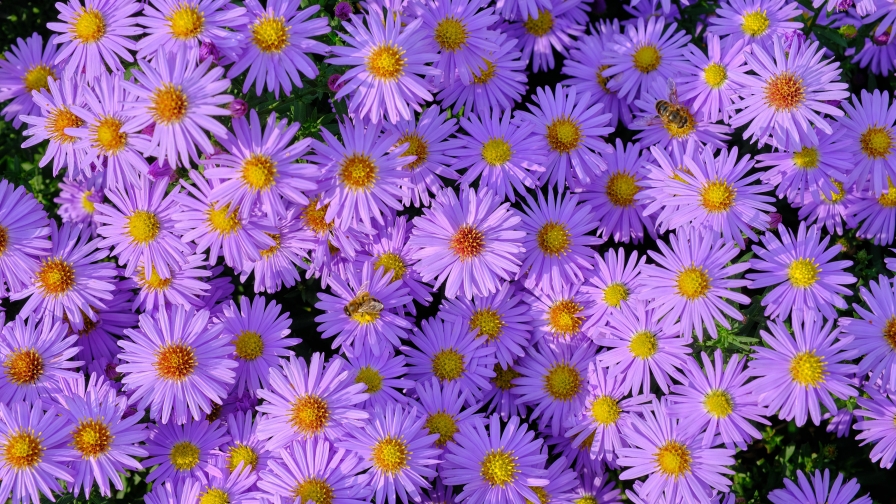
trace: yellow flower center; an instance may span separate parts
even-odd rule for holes
[[[190,346],[183,344],[177,343],[163,346],[156,354],[156,359],[154,366],[159,377],[163,379],[176,382],[180,382],[192,375],[198,364],[194,349]]]
[[[896,188],[888,176],[888,189],[879,196],[878,201],[881,206],[885,208],[891,208],[896,207]]]
[[[167,125],[179,123],[184,119],[187,114],[188,108],[188,99],[181,86],[168,83],[164,83],[160,87],[156,88],[151,97],[151,103],[150,110],[155,121],[163,125]]]
[[[557,336],[569,338],[575,335],[579,332],[584,320],[584,316],[578,315],[584,310],[583,306],[571,299],[562,299],[553,303],[548,311],[547,318],[551,331]]]
[[[710,289],[710,285],[711,279],[705,269],[695,266],[690,266],[679,272],[676,282],[676,289],[678,294],[689,301],[693,301],[705,296]]]
[[[375,393],[381,390],[384,378],[377,370],[370,366],[364,366],[359,370],[354,383],[363,383],[367,387],[366,392],[370,394]]]
[[[251,361],[257,359],[263,354],[264,348],[264,341],[259,333],[252,331],[245,330],[239,332],[236,336],[234,342],[236,349],[236,356],[244,360]]]
[[[443,381],[451,381],[459,378],[465,370],[465,360],[463,355],[453,348],[449,348],[437,352],[431,359],[433,374],[439,379]]]
[[[862,133],[859,139],[861,150],[868,158],[875,159],[880,159],[889,157],[893,146],[893,138],[892,131],[888,128],[877,126],[871,126]]]
[[[144,245],[154,241],[160,232],[161,223],[158,218],[154,213],[143,210],[136,210],[133,214],[128,217],[127,230],[133,243]]]
[[[819,152],[817,148],[806,146],[793,153],[793,161],[795,166],[805,170],[809,170],[817,168],[819,164]]]
[[[591,412],[593,420],[598,424],[604,426],[616,424],[623,410],[619,405],[617,400],[607,395],[603,395],[594,399],[591,406]]]
[[[671,137],[677,139],[685,138],[695,131],[696,126],[696,122],[693,116],[687,107],[682,105],[675,106],[677,113],[684,117],[685,120],[683,124],[677,121],[667,120],[663,120],[663,125]]]
[[[188,441],[182,441],[174,444],[170,452],[169,456],[171,464],[179,471],[186,471],[195,467],[199,462],[199,458],[200,450],[198,446]]]
[[[387,252],[377,257],[374,263],[374,268],[382,268],[385,273],[391,273],[393,282],[401,280],[407,271],[407,267],[402,259],[398,254],[391,252]]]
[[[43,359],[39,352],[32,348],[17,349],[9,353],[3,365],[6,369],[6,374],[9,381],[16,385],[28,385],[35,384],[44,373],[44,366]]]
[[[582,384],[582,378],[578,370],[568,363],[556,363],[549,368],[547,373],[544,377],[544,389],[554,400],[561,401],[568,401],[572,399],[580,392]]]
[[[793,382],[808,388],[817,388],[819,384],[824,382],[826,373],[826,364],[822,358],[817,356],[814,351],[804,351],[797,354],[791,361],[789,369]]]
[[[537,234],[536,239],[539,248],[545,255],[552,256],[557,256],[568,251],[571,243],[570,232],[564,224],[550,221],[541,227]]]
[[[818,280],[820,269],[812,260],[804,258],[793,260],[788,268],[788,278],[793,286],[799,288],[807,288],[812,286]]]
[[[261,154],[252,154],[249,158],[244,161],[242,165],[240,174],[244,185],[258,192],[268,190],[276,183],[275,180],[277,173],[276,164],[269,156]]]
[[[225,490],[218,488],[209,488],[205,493],[200,496],[199,504],[230,504],[230,496]]]
[[[404,73],[404,68],[406,64],[405,51],[393,44],[382,43],[372,50],[366,59],[366,68],[369,73],[379,80],[386,81],[397,81]]]
[[[316,504],[332,504],[335,497],[335,493],[332,487],[323,479],[312,477],[300,483],[293,489],[292,496],[294,500],[298,498],[298,504],[306,504],[313,501]]]
[[[893,350],[896,350],[896,315],[889,318],[883,330],[883,337]]]
[[[58,297],[73,289],[76,284],[76,274],[72,265],[60,258],[53,258],[43,262],[36,275],[36,280],[37,286],[44,296],[49,296]]]
[[[19,430],[7,436],[3,443],[3,458],[7,465],[17,472],[30,469],[38,465],[43,455],[44,449],[41,443],[41,437],[30,430]]]
[[[732,208],[735,203],[737,189],[722,180],[717,179],[704,184],[700,192],[701,203],[708,213],[719,213],[726,212]]]
[[[633,65],[640,73],[649,73],[656,70],[661,63],[662,57],[657,47],[651,44],[645,44],[635,51],[633,55]]]
[[[599,504],[597,498],[593,495],[583,495],[578,498],[573,500],[573,504]]]
[[[360,154],[352,154],[344,159],[341,164],[339,175],[343,185],[356,192],[370,190],[374,184],[377,178],[378,168],[376,164],[369,156]]]
[[[742,24],[741,26],[743,33],[751,37],[757,37],[766,33],[770,24],[770,20],[765,10],[757,10],[744,14]]]
[[[458,230],[451,239],[449,243],[449,248],[463,261],[472,259],[480,255],[483,251],[485,247],[484,238],[484,234],[473,226],[464,224]]]
[[[529,488],[535,493],[538,498],[538,504],[549,504],[551,500],[550,496],[544,488],[540,487],[533,487],[535,486]],[[536,504],[527,499],[526,499],[524,504]]]
[[[108,452],[114,438],[107,424],[100,420],[92,419],[80,420],[76,427],[71,433],[73,440],[72,444],[76,451],[80,452],[83,459],[94,459]]]
[[[497,486],[502,487],[516,480],[516,475],[518,472],[516,460],[512,453],[501,449],[492,449],[487,452],[481,463],[481,467],[480,474],[492,487]]]
[[[380,316],[379,312],[371,310],[360,310],[360,308],[372,299],[369,293],[365,291],[362,291],[346,305],[346,310],[351,313],[350,317],[362,326],[374,323],[378,320]]]
[[[510,390],[514,386],[512,382],[514,379],[522,376],[522,374],[518,372],[511,367],[505,368],[496,363],[493,369],[496,376],[491,379],[492,383],[501,390],[504,391]]]
[[[822,192],[821,196],[823,200],[831,204],[837,203],[843,200],[846,195],[843,185],[841,182],[831,179],[832,182],[835,186],[837,192],[831,192],[829,196]]]
[[[442,51],[455,52],[467,43],[468,33],[465,26],[460,20],[453,16],[449,16],[438,22],[434,31],[434,38]]]
[[[7,228],[1,225],[0,226],[0,258],[4,254],[7,249],[9,241],[9,237]]]
[[[511,145],[502,138],[491,138],[483,144],[481,151],[482,159],[489,165],[493,167],[498,167],[502,166],[510,160],[512,156],[512,152]]]
[[[707,412],[712,416],[716,418],[724,418],[733,412],[733,402],[731,396],[726,391],[719,389],[713,389],[704,396],[703,404]]]
[[[136,279],[141,288],[153,292],[167,290],[173,282],[173,278],[162,278],[155,269],[151,267],[149,280],[146,277],[144,268],[142,265],[137,267],[137,277]]]
[[[170,24],[170,30],[173,37],[182,40],[189,40],[195,38],[203,31],[204,21],[204,16],[194,4],[182,3],[166,17]]]
[[[93,135],[93,146],[108,154],[114,154],[120,152],[127,144],[128,134],[121,131],[123,123],[114,117],[110,116],[106,116],[100,120],[98,124],[91,127]]]
[[[609,306],[613,308],[618,308],[622,302],[627,301],[629,297],[629,290],[623,283],[612,283],[604,289],[602,296],[603,301]]]
[[[207,220],[212,229],[222,236],[227,236],[234,233],[241,228],[241,221],[238,215],[239,207],[230,212],[230,204],[228,203],[218,209],[214,202],[207,212]]]
[[[333,228],[334,224],[326,220],[326,214],[330,203],[318,207],[320,198],[319,196],[312,199],[302,212],[301,218],[305,225],[307,227],[319,235],[323,235],[329,232]]]
[[[327,402],[318,396],[307,394],[296,398],[291,407],[290,414],[290,424],[296,431],[304,435],[314,435],[322,432],[330,417],[330,414]]]
[[[106,23],[104,17],[97,9],[82,9],[74,21],[74,27],[70,30],[74,39],[82,43],[94,43],[103,38],[106,32]]]
[[[789,72],[783,72],[772,77],[766,82],[765,90],[765,98],[766,102],[769,106],[777,111],[791,111],[801,104],[805,95],[805,88],[802,79]]]
[[[459,430],[456,422],[453,416],[443,411],[439,411],[428,416],[425,425],[430,434],[438,434],[439,438],[433,443],[438,447],[444,447],[448,442],[453,441],[454,434]]]
[[[655,335],[652,332],[644,330],[637,333],[633,336],[628,346],[630,351],[633,356],[643,360],[653,357],[658,352],[658,341]]]
[[[81,204],[84,210],[89,214],[93,214],[95,210],[95,203],[89,198],[94,192],[88,190],[83,193],[81,197]],[[4,247],[0,247],[0,256],[2,254]]]
[[[495,309],[486,308],[480,309],[474,311],[469,322],[470,328],[478,331],[477,336],[485,336],[489,343],[498,339],[503,330],[504,323],[499,313]]]
[[[47,89],[49,78],[58,79],[54,71],[50,66],[43,64],[37,64],[28,69],[23,77],[24,85],[29,93],[36,90]]]
[[[415,160],[405,166],[411,170],[415,170],[425,163],[428,157],[428,144],[422,137],[415,133],[407,132],[397,141],[397,145],[401,145],[407,143],[408,147],[403,156],[416,156]]]
[[[686,446],[673,440],[669,440],[660,447],[654,455],[660,473],[675,479],[690,472],[691,457],[690,452]]]
[[[274,255],[280,250],[281,244],[281,234],[277,233],[278,234],[264,233],[267,235],[274,241],[274,245],[266,249],[259,251],[260,256],[264,259],[268,259]]]
[[[605,188],[607,196],[612,205],[623,208],[633,206],[635,197],[641,188],[637,184],[635,177],[625,172],[617,171],[612,174],[608,179]]]
[[[580,127],[577,122],[567,116],[563,116],[552,121],[547,128],[546,138],[551,149],[561,154],[568,153],[578,147],[582,136]]]
[[[538,10],[538,17],[534,18],[530,15],[523,25],[526,32],[535,37],[542,37],[550,32],[554,25],[554,20],[551,13],[543,10]]]
[[[256,20],[251,29],[253,44],[263,53],[280,53],[290,42],[290,33],[291,27],[287,26],[283,16],[275,16],[266,14]]]
[[[727,82],[728,76],[726,67],[718,63],[712,62],[704,70],[703,77],[708,86],[714,89],[719,89]]]
[[[231,472],[235,471],[240,464],[243,463],[243,468],[252,471],[256,470],[259,460],[258,454],[252,447],[239,443],[229,448],[227,455],[227,466]]]
[[[602,89],[606,93],[611,93],[607,85],[610,79],[610,78],[603,75],[604,71],[611,67],[608,65],[600,65],[596,73],[596,78],[597,82]]]
[[[61,107],[55,109],[48,115],[45,128],[52,140],[64,144],[70,144],[77,141],[77,137],[67,134],[65,130],[71,128],[79,128],[85,124],[83,120],[68,109],[69,108]]]
[[[479,69],[479,74],[477,75],[474,74],[473,79],[474,84],[482,85],[488,83],[495,76],[496,72],[496,67],[494,62],[489,60],[484,59],[483,61],[486,67]]]
[[[408,462],[411,453],[408,448],[407,443],[401,438],[387,436],[377,442],[374,446],[371,453],[371,459],[375,468],[382,472],[393,475],[408,467]]]

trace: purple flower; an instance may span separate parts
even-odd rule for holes
[[[237,119],[243,118],[247,114],[248,110],[248,104],[244,101],[240,99],[235,99],[228,104],[228,109],[232,118]],[[269,134],[265,136],[269,138]],[[253,115],[255,112],[253,109]]]
[[[423,22],[421,29],[433,39],[439,51],[439,58],[433,66],[442,73],[442,86],[452,83],[457,79],[466,85],[471,85],[476,77],[475,72],[492,53],[499,50],[499,46],[494,42],[498,32],[488,29],[500,20],[499,16],[493,15],[493,8],[487,6],[487,2],[480,0],[445,0],[429,3],[420,11],[420,18]]]
[[[855,499],[856,494],[860,491],[860,487],[855,478],[843,483],[844,477],[839,473],[831,486],[830,471],[826,468],[823,474],[820,470],[816,470],[811,482],[801,470],[797,472],[797,484],[788,478],[784,480],[785,488],[772,491],[768,495],[768,499],[774,504],[871,504],[872,500],[866,495]]]
[[[84,125],[84,121],[72,111],[76,107],[83,107],[85,101],[81,89],[84,80],[80,78],[72,78],[62,80],[48,79],[48,87],[32,93],[33,100],[39,107],[40,116],[22,115],[20,119],[31,126],[23,133],[28,139],[22,143],[23,149],[48,140],[49,144],[39,164],[41,168],[53,160],[53,175],[57,176],[61,169],[67,167],[69,178],[79,178],[83,175],[92,175],[91,169],[80,162],[84,153],[74,147],[78,138],[68,133]]]
[[[896,399],[889,394],[885,395],[868,386],[866,390],[870,398],[858,397],[858,403],[861,408],[854,410],[854,415],[865,418],[855,424],[855,429],[861,432],[856,436],[856,440],[862,440],[862,445],[870,443],[874,444],[870,454],[872,462],[879,462],[882,468],[891,469],[896,459],[896,410]]]
[[[336,93],[340,91],[344,86],[344,82],[340,82],[341,77],[342,79],[342,74],[332,74],[327,80],[328,89],[332,92]],[[337,5],[337,9],[342,3],[348,4],[344,2]]]
[[[647,257],[642,255],[639,261],[638,251],[633,251],[626,261],[626,251],[622,248],[608,250],[602,258],[598,253],[594,254],[595,265],[594,272],[588,277],[586,285],[581,289],[592,301],[592,312],[588,314],[589,327],[600,327],[606,324],[608,313],[625,304],[631,303],[638,288],[638,279],[646,261]]]
[[[845,101],[843,105],[846,115],[838,120],[838,125],[845,130],[842,148],[850,154],[850,158],[859,162],[850,165],[850,175],[846,182],[847,186],[854,186],[860,190],[869,190],[875,196],[880,197],[892,183],[892,179],[896,178],[896,114],[896,104],[891,104],[889,92],[876,90],[872,94],[863,89],[860,96],[853,95],[851,102]]]
[[[348,21],[353,10],[352,6],[349,2],[345,1],[341,1],[337,3],[334,9],[334,15],[342,21]]]
[[[727,0],[718,7],[715,16],[708,18],[709,23],[708,31],[721,37],[729,36],[745,40],[749,46],[754,46],[761,41],[766,41],[774,37],[780,38],[781,35],[793,30],[800,30],[804,24],[795,20],[800,18],[802,11],[797,3],[786,0]],[[815,0],[816,7],[824,0]]]
[[[0,367],[3,373],[0,377],[0,402],[9,405],[24,399],[29,404],[38,403],[41,398],[48,398],[57,391],[59,382],[76,379],[80,375],[72,370],[83,365],[83,362],[71,360],[78,352],[78,335],[67,335],[66,327],[61,320],[51,316],[26,318],[19,316],[4,326],[0,335]]]
[[[14,128],[19,128],[22,124],[21,115],[32,115],[38,111],[39,106],[32,98],[32,92],[48,88],[48,81],[58,79],[63,69],[55,64],[56,46],[49,38],[45,47],[42,35],[35,33],[26,39],[16,38],[16,44],[11,46],[11,51],[4,52],[4,58],[0,59],[0,102],[12,100],[1,112],[5,121],[12,122]]]
[[[52,244],[47,238],[50,234],[49,222],[46,212],[34,196],[22,186],[16,186],[5,180],[0,180],[0,297],[5,297],[8,288],[13,294],[29,287],[40,265],[39,260],[49,255]]]
[[[405,391],[414,388],[415,382],[402,377],[407,373],[406,361],[404,356],[396,353],[390,348],[378,354],[374,353],[368,345],[363,345],[360,350],[345,346],[346,369],[350,370],[350,377],[354,383],[363,383],[366,387],[365,391],[368,395],[368,399],[359,404],[364,407],[369,408],[388,405],[392,403],[405,404],[408,400]]]
[[[894,281],[881,274],[877,282],[869,281],[867,288],[863,286],[858,289],[864,305],[854,304],[853,307],[859,318],[841,318],[838,323],[845,333],[853,338],[848,346],[862,356],[858,366],[857,374],[864,376],[870,372],[869,383],[881,383],[882,389],[892,393],[896,392],[896,318],[896,288],[892,285]]]
[[[202,63],[207,59],[211,59],[213,64],[219,64],[221,57],[221,50],[210,40],[206,40],[201,43],[199,51],[199,62]]]
[[[203,484],[207,483],[210,475],[220,476],[222,472],[213,462],[212,452],[229,440],[225,427],[218,421],[210,422],[203,420],[199,421],[188,421],[184,426],[173,422],[151,424],[149,437],[145,446],[148,457],[143,462],[146,468],[156,466],[145,479],[151,482],[156,480],[160,483],[168,481],[181,482],[187,480],[197,480]]]

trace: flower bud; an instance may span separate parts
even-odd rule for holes
[[[212,59],[212,63],[218,64],[220,59],[220,53],[218,49],[213,42],[209,41],[203,41],[200,47],[199,54],[199,62],[201,63],[210,58]]]
[[[243,117],[247,114],[248,110],[248,104],[244,101],[240,99],[234,99],[229,105],[228,107],[230,111],[233,118],[239,118]]]
[[[339,19],[343,21],[348,21],[352,12],[352,7],[350,3],[344,1],[340,1],[335,7],[334,11],[334,15]]]

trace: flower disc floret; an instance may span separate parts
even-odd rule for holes
[[[758,37],[766,33],[770,24],[770,20],[765,10],[756,10],[744,14],[741,26],[742,31],[747,35],[751,37]]]
[[[85,459],[94,459],[106,453],[110,450],[114,437],[106,423],[101,420],[93,419],[89,419],[80,421],[72,432],[73,446],[81,455]]]
[[[676,479],[691,471],[690,467],[692,461],[689,449],[685,445],[673,440],[669,440],[661,446],[655,454],[657,464],[661,473]]]
[[[373,49],[366,59],[366,67],[369,73],[379,80],[392,82],[397,81],[404,73],[404,69],[406,64],[405,51],[392,44],[383,43]]]
[[[719,213],[726,212],[734,206],[737,189],[725,181],[721,180],[713,180],[704,184],[700,191],[700,198],[702,206],[710,213]]]
[[[198,364],[198,361],[194,349],[188,345],[176,343],[164,346],[158,351],[154,365],[159,377],[163,379],[176,382],[180,382],[186,379],[193,374]]]
[[[73,24],[72,32],[74,39],[86,44],[96,42],[103,38],[106,32],[107,27],[105,18],[101,12],[92,8],[88,8],[82,10]]]
[[[724,390],[719,389],[715,389],[704,395],[703,404],[707,412],[712,416],[716,418],[724,418],[731,414],[734,408],[732,399],[729,393]]]
[[[182,441],[174,444],[170,452],[169,457],[171,463],[173,467],[180,471],[187,471],[194,468],[199,462],[200,448],[196,445],[188,441]]]
[[[695,266],[691,266],[682,270],[678,275],[676,281],[677,291],[681,296],[690,301],[693,301],[704,297],[710,289],[710,278],[705,269]]]
[[[3,458],[6,463],[16,471],[21,471],[30,469],[38,465],[42,458],[44,450],[41,440],[40,435],[30,430],[19,430],[6,438],[3,453]]]
[[[127,227],[128,233],[134,243],[144,245],[153,242],[159,234],[161,227],[161,223],[158,217],[154,213],[143,210],[138,210],[128,217]]]
[[[306,435],[312,435],[320,433],[326,425],[330,416],[329,408],[327,402],[319,396],[308,394],[299,397],[293,402],[290,412],[290,424],[300,433]]]
[[[165,83],[160,87],[155,90],[150,99],[151,103],[149,109],[153,115],[155,122],[165,125],[169,125],[179,123],[186,117],[188,109],[188,99],[181,86],[169,83]]]
[[[60,258],[53,258],[43,262],[36,274],[36,280],[38,288],[45,296],[54,296],[58,297],[70,291],[75,285],[75,271],[72,264]]]
[[[804,100],[806,88],[801,78],[789,72],[783,72],[770,78],[766,83],[764,90],[766,103],[772,108],[779,112],[784,111],[791,111],[798,107]]]
[[[719,63],[714,62],[707,65],[703,73],[704,80],[708,86],[714,89],[719,89],[728,81],[728,75],[726,67]]]
[[[40,377],[44,375],[44,362],[42,357],[39,352],[32,348],[16,349],[10,353],[3,364],[8,380],[15,385],[28,385],[36,383]]]
[[[456,380],[462,375],[465,370],[465,360],[463,354],[452,348],[448,348],[437,352],[432,358],[432,371],[435,376],[441,380],[446,381]]]
[[[820,270],[817,264],[810,259],[802,258],[793,261],[788,268],[788,277],[792,285],[799,288],[806,288],[810,287],[816,283],[819,277]]]
[[[634,66],[638,71],[645,74],[654,71],[660,66],[662,59],[661,54],[656,46],[651,44],[645,44],[638,48],[634,53],[632,57]]]
[[[369,156],[361,154],[353,154],[343,159],[339,172],[339,177],[343,184],[350,189],[356,192],[370,190],[375,183],[377,177],[378,169],[376,164]]]
[[[859,141],[861,150],[868,158],[875,159],[883,159],[889,157],[892,151],[893,143],[893,135],[891,129],[878,126],[869,126],[860,136]]]
[[[622,171],[615,171],[607,180],[605,188],[607,197],[612,205],[623,208],[631,207],[634,205],[635,197],[641,189],[637,184],[636,178],[630,174]]]
[[[434,39],[443,51],[454,52],[458,50],[466,44],[468,35],[465,25],[460,20],[453,16],[449,16],[439,21],[436,26],[434,32]]]
[[[544,378],[544,384],[545,390],[554,400],[563,401],[568,401],[572,399],[580,392],[582,385],[582,377],[577,369],[573,366],[567,363],[557,363],[550,368]]]
[[[516,480],[517,468],[516,460],[511,453],[500,449],[490,450],[482,460],[480,474],[490,485],[503,487]]]
[[[194,4],[182,3],[166,17],[170,24],[170,30],[173,37],[180,40],[190,40],[196,38],[203,30],[205,21],[203,13]]]
[[[645,331],[640,331],[633,336],[629,344],[629,349],[632,355],[639,359],[644,360],[652,357],[658,352],[658,341],[656,335],[650,331],[644,330]]]
[[[824,360],[820,357],[816,355],[814,351],[803,351],[795,355],[792,359],[789,368],[790,374],[794,382],[807,388],[817,388],[820,384],[824,382],[824,377],[826,373]]]
[[[251,31],[253,44],[263,53],[280,53],[289,44],[291,27],[287,25],[284,16],[273,16],[268,14],[261,17],[252,25]]]
[[[482,159],[489,165],[493,167],[498,167],[503,165],[511,159],[512,155],[512,150],[510,144],[502,138],[491,138],[483,144],[481,151]]]
[[[525,31],[535,37],[541,37],[546,35],[550,32],[554,25],[554,20],[553,16],[549,11],[539,10],[535,19],[530,14],[527,19],[523,24]]]
[[[602,395],[594,399],[591,406],[591,415],[593,419],[597,424],[605,426],[610,425],[614,425],[620,418],[622,410],[617,400],[610,396]]]
[[[396,474],[408,466],[408,461],[410,457],[410,452],[406,443],[402,438],[387,436],[376,443],[372,449],[371,456],[374,468],[388,474]]]
[[[568,153],[578,148],[582,138],[582,130],[578,123],[573,119],[567,116],[562,116],[552,121],[547,127],[546,138],[551,149],[561,154]]]

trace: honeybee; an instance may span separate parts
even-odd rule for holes
[[[668,80],[669,99],[665,100],[661,99],[656,101],[655,107],[657,114],[652,117],[641,117],[634,122],[639,125],[648,126],[661,124],[668,129],[674,128],[680,130],[687,127],[692,118],[686,106],[681,104],[679,101],[675,84],[673,80]]]
[[[356,297],[344,306],[344,312],[346,316],[351,317],[357,314],[378,314],[383,310],[384,306],[382,302],[376,298],[372,297],[369,292],[367,292],[366,287],[363,287]]]

